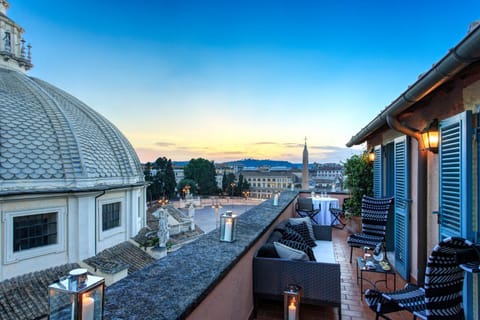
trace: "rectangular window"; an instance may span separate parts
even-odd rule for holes
[[[20,216],[13,218],[13,226],[14,236],[13,251],[15,252],[49,245],[57,243],[57,212],[52,212],[50,213],[40,214]]]
[[[120,215],[121,203],[119,202],[115,202],[113,203],[103,204],[102,207],[102,230],[105,231],[110,229],[115,228],[120,226]]]

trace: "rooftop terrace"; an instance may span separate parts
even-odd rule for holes
[[[163,259],[157,261],[107,288],[105,298],[105,319],[283,319],[283,303],[263,300],[254,311],[252,264],[252,260],[255,253],[265,240],[272,228],[280,221],[294,215],[294,202],[297,192],[282,192],[278,206],[273,206],[272,201],[266,201],[239,216],[237,239],[234,243],[219,242],[216,230],[185,246]],[[348,260],[350,247],[346,244],[347,230],[333,229],[333,240],[336,259],[341,265],[342,297],[342,319],[365,319],[374,318],[373,314],[364,303],[360,293],[360,288],[357,284],[355,263],[350,264]],[[312,306],[302,306],[302,319],[338,319],[338,314],[335,308]],[[405,283],[397,275],[397,289]],[[402,314],[394,315],[393,319],[402,319]],[[388,288],[392,290],[393,286],[389,277]],[[377,288],[385,289],[385,285],[380,283]],[[377,280],[370,275],[369,280]]]

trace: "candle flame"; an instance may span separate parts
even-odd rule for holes
[[[290,306],[293,307],[297,306],[296,305],[296,301],[295,297],[293,297],[290,302]]]

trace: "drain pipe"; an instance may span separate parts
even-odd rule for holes
[[[417,233],[418,244],[417,257],[417,282],[419,285],[423,285],[425,276],[427,251],[427,209],[426,205],[427,201],[427,153],[424,149],[423,141],[418,130],[414,130],[403,125],[399,122],[397,118],[390,115],[386,116],[387,123],[390,128],[413,138],[418,142],[418,159],[417,200],[418,198],[417,205],[418,220]]]
[[[95,197],[94,201],[94,205],[95,209],[94,208],[95,216],[95,224],[94,222],[95,230],[95,237],[94,250],[96,256],[97,254],[97,244],[98,240],[97,237],[98,231],[97,229],[98,225],[97,220],[98,222],[97,211],[97,199],[102,196],[105,195],[106,191],[107,190],[103,190],[103,192]]]

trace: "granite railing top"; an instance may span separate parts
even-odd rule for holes
[[[227,274],[258,240],[292,202],[299,193],[292,191],[285,191],[280,195],[278,206],[273,206],[273,200],[266,201],[240,215],[238,219],[237,239],[234,243],[220,242],[218,228],[195,241],[184,246],[178,250],[119,281],[108,287],[105,292],[104,319],[178,319],[187,317]]]

